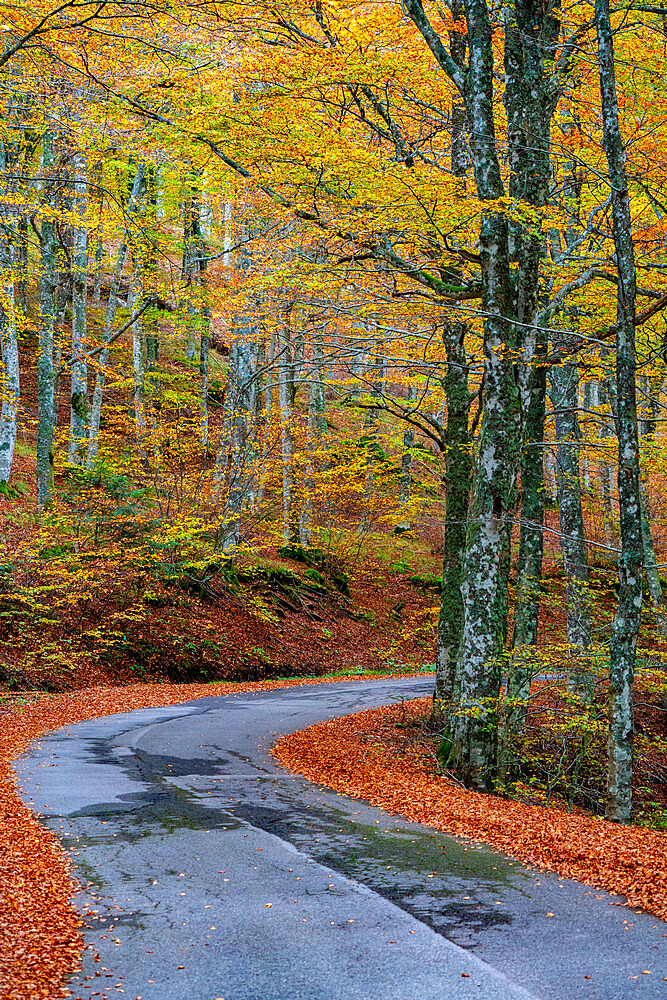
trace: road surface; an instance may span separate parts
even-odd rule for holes
[[[24,796],[71,853],[79,878],[89,886],[76,900],[86,920],[84,970],[71,984],[75,1000],[119,997],[150,1000],[549,1000],[667,1000],[666,923],[624,907],[622,899],[523,866],[490,849],[476,847],[323,789],[283,770],[267,753],[277,735],[301,729],[318,721],[428,693],[429,679],[403,678],[288,688],[265,693],[218,696],[173,707],[135,711],[69,726],[45,737],[16,766]]]

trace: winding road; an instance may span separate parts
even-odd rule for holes
[[[25,799],[59,835],[87,889],[76,898],[86,921],[83,973],[70,984],[76,1000],[119,997],[146,1000],[504,1000],[667,1000],[666,964],[667,924],[623,906],[623,899],[525,867],[490,849],[475,847],[323,789],[281,769],[268,752],[277,735],[326,719],[428,693],[430,681],[407,678],[287,688],[270,692],[217,696],[174,707],[134,711],[67,727],[43,738],[16,766]]]

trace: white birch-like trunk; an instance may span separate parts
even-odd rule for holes
[[[12,249],[10,241],[3,236],[0,240],[0,335],[2,370],[1,379],[2,403],[0,413],[0,482],[9,482],[12,467],[17,431],[17,420],[20,394],[19,365],[12,260]]]
[[[322,344],[321,335],[316,334],[313,341],[313,352],[311,378],[309,385],[308,412],[308,451],[304,479],[304,495],[300,510],[299,523],[300,542],[304,547],[311,543],[312,526],[315,462],[314,456],[321,448],[323,437],[326,431],[325,404],[325,396],[322,378]]]
[[[200,416],[200,442],[207,449],[209,444],[209,423],[208,400],[209,368],[209,342],[210,344],[208,317],[203,309],[199,314],[200,324],[200,349],[199,372],[199,394]]]
[[[293,370],[290,349],[290,334],[287,324],[281,340],[281,355],[278,370],[278,395],[281,431],[282,485],[283,535],[284,544],[289,544],[293,539],[292,517],[294,441],[292,427],[292,415],[291,396],[293,385],[292,378]]]
[[[87,365],[84,357],[87,334],[87,281],[88,259],[88,230],[86,222],[88,200],[87,193],[87,170],[85,153],[78,152],[73,160],[75,209],[78,222],[73,231],[72,264],[72,353],[70,399],[70,420],[68,458],[70,464],[81,465],[87,432],[88,399],[87,394]]]
[[[412,449],[414,445],[415,435],[414,425],[406,422],[403,439],[403,450],[401,460],[400,489],[400,503],[403,508],[408,504],[411,496],[412,474]],[[416,400],[416,387],[411,383],[408,388],[406,401],[408,405]],[[410,520],[406,515],[397,526],[399,531],[404,532],[410,530]]]
[[[55,227],[53,219],[47,216],[42,222],[41,233],[40,321],[38,340],[37,373],[37,392],[38,414],[36,468],[38,493],[38,507],[41,511],[51,503],[53,480],[53,417],[54,393],[53,348],[56,316],[57,250]],[[52,135],[46,132],[42,140],[42,158],[41,169],[44,176],[50,177],[54,160]]]
[[[566,583],[567,634],[572,665],[569,669],[568,688],[585,702],[591,701],[593,683],[588,659],[591,640],[591,616],[589,586],[589,570],[582,505],[579,455],[581,442],[581,434],[577,415],[578,397],[578,373],[575,364],[568,364],[550,369],[551,397],[556,417],[558,502],[560,526],[560,539]]]
[[[141,316],[133,322],[131,329],[132,342],[133,398],[135,433],[139,455],[143,460],[146,456],[146,398],[143,327]],[[128,302],[130,313],[134,312],[143,294],[142,271],[140,258],[135,261],[133,283]]]
[[[108,364],[110,351],[109,342],[111,338],[118,304],[118,293],[121,277],[128,257],[130,244],[130,233],[126,230],[125,238],[120,248],[110,287],[109,300],[106,313],[103,339],[104,347],[99,356],[99,367],[96,378],[92,404],[86,465],[89,469],[93,467],[97,459],[99,438],[99,432],[105,377],[105,370]],[[128,216],[136,212],[145,174],[145,164],[138,164],[128,205]]]

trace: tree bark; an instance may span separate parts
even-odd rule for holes
[[[551,400],[554,408],[557,445],[557,481],[560,528],[560,540],[566,584],[567,637],[573,666],[568,669],[570,690],[587,704],[592,695],[592,676],[587,658],[591,640],[591,618],[589,592],[589,570],[582,505],[579,458],[581,435],[577,413],[578,403],[578,371],[573,363],[550,369]]]
[[[2,395],[0,415],[0,482],[9,482],[11,473],[16,439],[18,410],[20,399],[19,360],[17,334],[17,318],[14,294],[15,264],[12,238],[15,228],[15,219],[7,207],[0,207],[0,332],[1,362],[0,390]],[[0,140],[0,168],[3,191],[8,189],[8,161],[5,142]]]
[[[314,476],[316,456],[322,445],[327,428],[325,413],[325,395],[322,377],[322,336],[315,333],[313,337],[311,374],[309,382],[308,413],[308,437],[306,463],[304,479],[304,496],[300,511],[299,526],[300,543],[305,547],[311,543],[312,527],[313,496],[315,487]]]
[[[293,502],[294,483],[293,478],[293,463],[295,447],[292,426],[292,405],[293,371],[291,353],[291,337],[288,313],[280,340],[281,355],[278,370],[278,396],[281,431],[283,533],[283,540],[285,545],[299,540],[294,526]]]
[[[87,283],[88,261],[88,232],[86,221],[88,199],[86,154],[78,151],[73,160],[75,209],[79,225],[74,226],[72,256],[72,352],[70,398],[70,420],[68,458],[70,464],[81,465],[87,432],[88,397],[87,392],[87,365],[84,357],[87,335]]]
[[[17,420],[20,395],[19,363],[14,296],[12,249],[11,243],[4,232],[0,237],[0,336],[2,367],[1,385],[2,403],[0,414],[0,482],[9,482],[13,461],[17,430]]]
[[[36,463],[37,469],[38,509],[42,510],[50,505],[52,498],[53,476],[53,414],[54,392],[53,351],[56,314],[57,260],[57,246],[55,225],[53,219],[47,216],[42,222],[40,238],[41,243],[40,312],[37,365],[37,395],[38,407],[37,452]],[[48,132],[42,137],[42,174],[49,179],[54,165],[53,136]],[[50,181],[45,181],[47,190]]]
[[[97,459],[99,439],[99,432],[105,377],[105,370],[108,364],[110,348],[109,341],[112,336],[118,301],[118,293],[122,274],[129,254],[131,240],[130,229],[126,227],[125,237],[119,249],[117,262],[112,276],[106,313],[103,339],[104,347],[99,356],[99,367],[96,378],[93,396],[86,464],[88,470],[94,466]],[[145,178],[145,164],[139,163],[136,169],[132,190],[127,208],[128,216],[132,216],[137,210]]]
[[[537,645],[543,554],[544,502],[543,448],[545,417],[546,369],[540,361],[547,349],[547,335],[543,330],[539,338],[531,380],[529,406],[526,421],[526,441],[523,452],[521,470],[521,518],[513,636],[512,643],[513,653],[508,673],[507,692],[507,704],[504,722],[505,735],[524,731],[533,670],[528,651]]]
[[[629,197],[625,165],[625,149],[620,129],[614,62],[614,47],[608,0],[596,0],[595,6],[604,144],[608,165],[612,199],[613,231],[618,272],[616,340],[616,393],[618,448],[618,478],[620,521],[619,595],[610,644],[608,769],[606,818],[620,822],[630,822],[632,817],[633,750],[634,745],[633,692],[636,646],[641,619],[643,558],[636,391],[635,319],[636,313],[636,271]]]
[[[433,714],[450,722],[452,708],[457,702],[460,689],[460,680],[457,669],[459,649],[461,644],[464,616],[462,588],[472,469],[471,438],[469,427],[470,394],[468,385],[469,365],[465,347],[465,327],[462,323],[445,326],[443,334],[447,360],[447,369],[442,383],[447,403],[447,422],[445,436],[445,515],[442,589],[437,631],[435,684],[433,699]]]
[[[404,509],[410,501],[412,484],[412,449],[414,445],[415,435],[414,425],[406,422],[403,438],[403,448],[401,458],[401,470],[399,482],[399,503]],[[397,526],[397,531],[401,533],[408,531],[411,525],[410,519],[406,510],[405,515]],[[408,406],[416,400],[416,387],[411,383],[408,387],[406,402]]]

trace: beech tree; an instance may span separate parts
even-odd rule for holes
[[[448,9],[420,0],[378,7],[350,4],[295,5],[292,11],[204,4],[173,24],[167,12],[136,4],[134,36],[124,37],[123,6],[104,5],[84,18],[76,6],[8,14],[1,144],[0,279],[3,397],[0,424],[0,480],[10,483],[17,428],[34,436],[40,511],[58,504],[58,477],[134,476],[170,524],[175,510],[193,551],[205,542],[233,561],[264,532],[277,547],[320,548],[331,509],[359,545],[376,528],[419,533],[425,507],[442,522],[443,568],[435,652],[434,719],[441,728],[448,766],[471,787],[493,791],[502,778],[514,734],[526,733],[532,677],[541,670],[540,615],[545,538],[559,534],[565,577],[568,658],[557,663],[582,705],[601,697],[599,663],[609,656],[609,817],[624,822],[631,816],[632,683],[641,608],[642,558],[656,607],[662,596],[648,507],[641,493],[635,388],[636,328],[653,338],[667,295],[648,259],[662,253],[659,237],[665,180],[660,168],[642,180],[638,160],[651,161],[654,141],[625,107],[634,144],[626,157],[613,68],[630,64],[639,43],[618,25],[624,59],[614,61],[614,25],[601,1],[593,21],[553,3],[515,0],[501,10],[485,0],[455,0]],[[603,653],[593,630],[589,584],[592,534],[588,497],[596,490],[604,513],[604,552],[615,560],[617,515],[611,468],[618,462],[619,599],[613,634]],[[558,524],[545,513],[544,452],[556,454]],[[36,339],[37,408],[19,385],[19,349],[34,353]],[[58,403],[67,383],[69,430],[57,427]],[[636,247],[650,277],[636,284]],[[437,485],[437,501],[425,486],[424,467]],[[96,43],[97,18],[104,19],[105,45]]]

